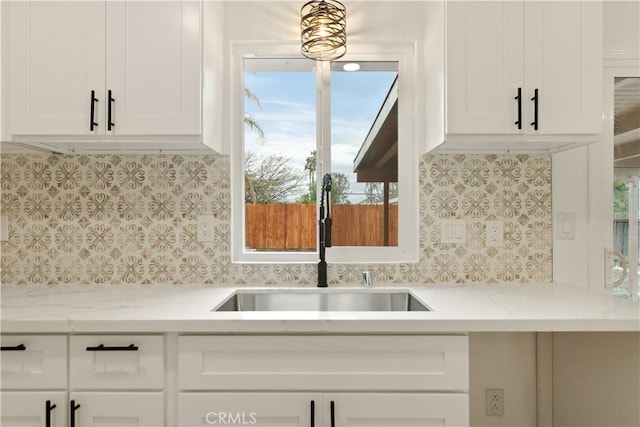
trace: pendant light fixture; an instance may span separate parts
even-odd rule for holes
[[[301,41],[302,45],[301,50],[303,55],[311,59],[323,61],[329,61],[337,59],[343,56],[346,52],[346,10],[342,3],[336,0],[312,0],[303,5],[301,9]]]

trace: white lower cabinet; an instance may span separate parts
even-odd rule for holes
[[[2,335],[2,343],[1,426],[76,427],[96,427],[117,426],[156,427],[164,425],[165,404],[164,393],[164,335],[107,335]]]
[[[406,393],[250,393],[181,393],[179,397],[179,423],[181,427],[216,425],[242,425],[291,427],[363,427],[445,426],[450,427],[468,426],[468,394]]]
[[[180,391],[178,401],[178,422],[180,426],[235,425],[318,427],[382,427],[432,426],[464,427],[469,425],[468,337],[463,335],[403,335],[321,336],[271,335],[242,336],[220,335],[184,335],[178,339],[178,383]]]
[[[76,427],[134,426],[139,427],[179,426],[252,425],[266,427],[401,427],[414,426],[469,427],[469,362],[468,337],[464,335],[188,335],[177,336],[149,335],[74,334],[67,335],[2,335],[1,426]]]
[[[0,417],[0,425],[4,427],[63,427],[68,425],[67,420],[67,392],[47,392],[21,391],[19,392],[4,392],[0,393],[1,410]]]
[[[164,425],[164,401],[162,392],[71,392],[69,396],[69,416],[72,421],[69,425],[79,427],[111,426],[126,427],[156,427]]]

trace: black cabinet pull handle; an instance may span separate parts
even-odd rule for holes
[[[0,351],[24,351],[26,350],[26,346],[24,344],[20,344],[16,346],[2,346],[0,349]]]
[[[335,427],[335,405],[334,401],[331,401],[330,403],[330,407],[331,427]]]
[[[140,347],[133,345],[135,344],[131,344],[128,346],[113,346],[107,347],[102,344],[99,345],[94,347],[86,347],[86,351],[138,351]]]
[[[517,125],[518,129],[522,129],[522,89],[523,88],[519,87],[517,92],[517,96],[513,99],[517,100],[518,104],[518,118],[516,122],[513,124]]]
[[[537,87],[534,91],[534,96],[530,99],[535,102],[534,103],[534,120],[531,124],[534,128],[534,130],[538,130],[539,123],[538,122],[538,104],[539,98],[538,94],[538,90]]]
[[[98,103],[98,99],[95,96],[95,90],[92,90],[91,93],[90,115],[90,131],[94,131],[94,128],[98,126],[98,124],[95,120],[95,104]]]
[[[69,422],[70,427],[75,427],[75,414],[76,410],[80,408],[81,404],[75,405],[75,400],[71,400],[70,403],[70,424]]]
[[[310,427],[315,427],[315,401],[313,400],[311,400],[310,405]]]
[[[46,409],[45,416],[46,417],[45,424],[46,427],[51,427],[51,411],[56,408],[57,405],[53,404],[52,406],[50,400],[47,400],[45,405]]]
[[[107,131],[111,131],[115,124],[112,120],[112,103],[116,101],[115,100],[112,96],[112,91],[108,89],[108,101],[107,122]]]

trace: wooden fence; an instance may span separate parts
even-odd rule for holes
[[[312,251],[316,249],[317,233],[317,206],[306,204],[245,204],[246,248],[258,250],[307,250]],[[345,205],[332,205],[331,212],[333,221],[332,234],[332,245],[337,246],[383,246],[383,205]],[[397,246],[398,214],[397,205],[391,205],[389,215],[389,246]]]

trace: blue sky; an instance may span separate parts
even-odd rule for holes
[[[256,134],[246,128],[245,150],[251,150],[262,156],[273,154],[280,154],[291,158],[291,165],[304,174],[305,160],[316,147],[316,110],[315,76],[314,72],[270,72],[245,73],[245,86],[260,99],[261,108],[245,98],[245,112],[254,116],[265,132],[265,140],[261,142]],[[365,71],[354,72],[334,71],[331,78],[332,92],[331,118],[332,130],[332,171],[345,173],[351,180],[351,192],[362,192],[362,185],[355,183],[355,176],[352,172],[353,161],[369,130],[382,104],[395,77],[396,72],[385,72]],[[355,195],[351,201],[356,204],[363,197]]]

